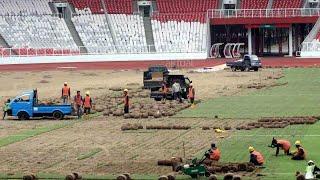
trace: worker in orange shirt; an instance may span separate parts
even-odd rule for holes
[[[165,101],[167,99],[168,89],[165,83],[163,83],[161,89],[162,95],[163,93],[162,100]]]
[[[291,155],[294,156],[290,159],[295,160],[305,160],[306,158],[306,152],[304,148],[302,146],[300,141],[298,139],[295,143],[296,149],[295,151],[291,152]]]
[[[261,153],[255,150],[254,148],[250,146],[249,148],[250,156],[250,162],[257,166],[262,166],[264,162],[264,159]]]
[[[68,88],[67,82],[64,82],[64,85],[62,89],[62,93],[61,98],[62,96],[63,102],[64,104],[68,103],[68,99],[69,100],[71,95],[70,88],[69,86]]]
[[[274,138],[273,137],[272,142],[270,147],[274,148],[278,148],[276,150],[276,156],[278,156],[280,148],[284,150],[284,154],[286,155],[290,155],[290,149],[291,145],[289,141],[287,140],[278,140]]]
[[[86,93],[85,99],[84,97],[83,104],[84,112],[86,115],[90,114],[90,113],[92,106],[92,100],[90,96],[90,92],[88,90]]]
[[[215,143],[212,143],[211,145],[211,149],[209,151],[209,159],[215,161],[219,161],[219,160],[221,156],[220,150],[217,148]]]
[[[79,90],[78,89],[77,93],[74,98],[74,102],[75,108],[77,112],[78,119],[82,118],[81,117],[81,113],[82,115],[81,111],[81,107],[83,103],[83,99],[81,95]]]
[[[124,112],[125,114],[129,113],[129,102],[128,89],[124,89]]]
[[[188,97],[189,99],[191,104],[194,104],[195,94],[195,90],[192,83],[190,83],[188,91]]]

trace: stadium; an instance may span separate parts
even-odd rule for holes
[[[0,125],[0,179],[66,179],[70,180],[87,179],[117,179],[121,180],[138,179],[150,180],[155,179],[167,180],[178,179],[315,179],[320,178],[319,130],[320,126],[319,102],[317,97],[320,87],[320,0],[0,0],[0,107],[2,107]]]

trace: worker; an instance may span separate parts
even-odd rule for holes
[[[3,108],[3,116],[2,120],[4,120],[6,116],[7,115],[9,110],[10,110],[10,101],[11,103],[10,99],[7,99],[7,100],[4,105]]]
[[[174,100],[179,100],[180,104],[182,102],[181,93],[181,87],[179,83],[178,84],[178,80],[176,80],[172,86],[173,94],[174,99],[173,97]]]
[[[249,148],[250,156],[250,162],[257,166],[259,166],[263,165],[264,161],[264,159],[261,153],[257,151],[255,151],[254,147],[250,146]]]
[[[90,92],[88,90],[86,93],[85,99],[84,97],[83,104],[84,112],[86,115],[90,114],[90,113],[92,106],[92,100],[90,96]]]
[[[81,111],[81,107],[83,103],[83,99],[81,95],[79,90],[78,89],[77,93],[74,98],[74,102],[75,108],[77,112],[78,119],[82,118],[81,117],[82,112]]]
[[[128,89],[124,89],[124,112],[125,114],[129,113],[129,102]]]
[[[210,151],[209,156],[210,154],[209,159],[215,161],[219,161],[221,154],[219,149],[217,148],[215,143],[213,143],[212,142]]]
[[[64,105],[65,104],[68,103],[68,99],[69,100],[71,95],[70,88],[69,86],[68,88],[67,82],[64,82],[64,85],[62,89],[62,96],[61,96],[63,100]]]
[[[194,104],[195,92],[195,90],[192,83],[190,83],[188,91],[188,97],[190,101],[191,104]]]
[[[315,164],[312,160],[310,160],[307,165],[306,170],[305,179],[311,179],[320,178],[317,176],[320,176],[320,170]]]
[[[163,93],[162,100],[165,101],[167,97],[168,89],[165,83],[163,83],[161,89],[162,95]]]
[[[291,145],[289,141],[285,140],[278,140],[274,138],[272,140],[271,146],[272,148],[276,147],[277,148],[276,151],[276,156],[278,156],[280,148],[284,150],[284,154],[286,155],[290,155],[290,149]]]
[[[303,147],[302,146],[300,141],[298,139],[295,143],[296,149],[294,152],[292,152],[293,157],[290,159],[295,160],[305,160],[306,156],[306,153]]]

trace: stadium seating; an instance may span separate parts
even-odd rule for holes
[[[10,51],[2,47],[0,47],[0,57],[5,57],[10,56]]]
[[[78,48],[77,47],[71,36],[71,35],[63,19],[49,15],[43,15],[41,16],[0,16],[0,33],[10,46],[14,48],[32,48],[36,49],[43,48],[66,49],[75,50]],[[29,51],[33,54],[37,52]],[[25,54],[24,52],[20,54]]]
[[[241,0],[241,9],[266,9],[268,4],[268,1],[270,0]]]
[[[103,14],[104,12],[103,7],[100,0],[69,0],[69,1],[75,8],[77,14],[92,14],[90,13],[97,14]],[[104,0],[108,13],[113,14],[131,14],[133,13],[132,0]]]
[[[276,9],[279,8],[301,8],[303,3],[303,1],[301,0],[274,0],[273,3],[272,8]]]
[[[52,14],[52,13],[48,4],[49,0],[0,0],[0,15],[37,15],[48,14]]]
[[[218,0],[156,0],[159,13],[181,13],[200,12],[205,12],[209,9],[216,9],[218,6]]]
[[[159,52],[204,52],[206,48],[206,25],[199,22],[188,22],[180,21],[182,22],[175,21],[171,21],[163,22],[156,20],[152,20],[153,34],[155,43],[156,51]]]
[[[115,49],[107,23],[105,15],[93,15],[87,14],[73,17],[73,21],[78,32],[81,38],[89,53],[114,53],[116,49]],[[120,52],[144,52],[147,50],[144,30],[142,17],[138,15],[113,14],[109,15],[111,23],[114,29],[117,46]]]

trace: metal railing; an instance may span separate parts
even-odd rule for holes
[[[184,48],[179,49],[175,48],[172,49],[167,47],[162,50],[160,47],[156,47],[152,45],[145,46],[113,46],[97,47],[99,46],[91,47],[86,46],[84,47],[79,47],[75,49],[57,48],[0,48],[0,58],[7,57],[23,57],[46,56],[67,56],[88,55],[101,55],[124,54],[143,54],[166,53],[206,53],[206,49],[198,50],[183,50]],[[86,48],[88,51],[88,53],[83,53],[81,49]],[[156,49],[156,51],[153,50]]]
[[[208,18],[276,18],[297,17],[305,17],[320,16],[320,8],[287,8],[285,9],[231,9],[233,10],[227,9],[211,9],[207,11],[208,15]]]

